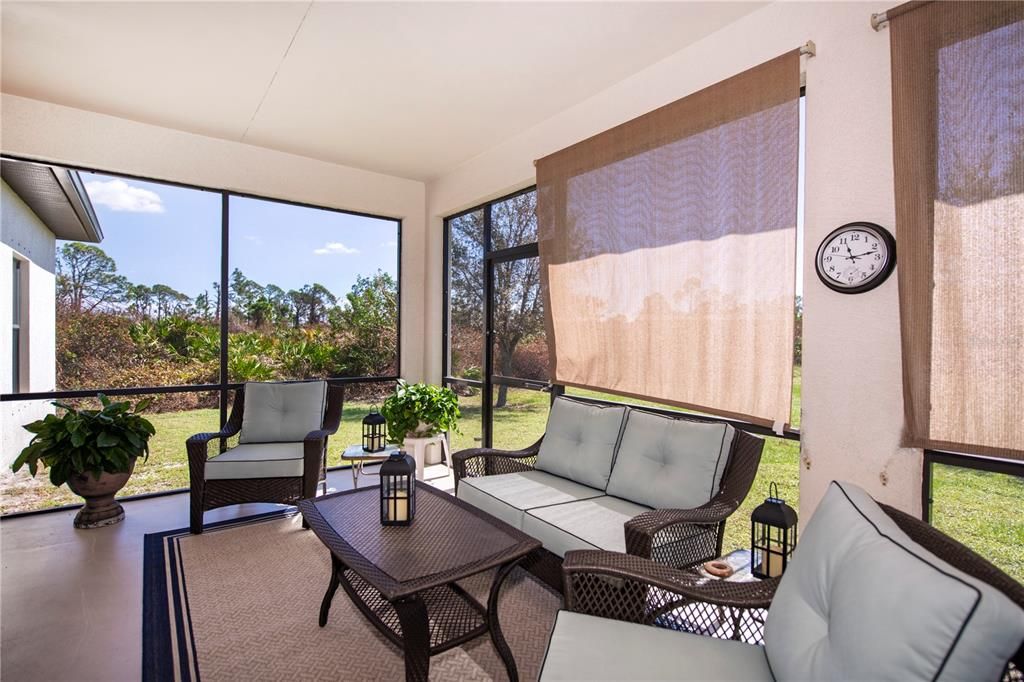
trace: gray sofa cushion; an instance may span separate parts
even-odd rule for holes
[[[668,417],[634,409],[629,413],[607,489],[608,494],[656,508],[694,508],[710,501],[718,491],[726,466],[735,431],[731,426],[721,423],[708,423]]]
[[[1004,663],[1024,640],[1024,612],[998,591],[950,566],[910,539],[863,490],[849,483],[832,484],[809,522],[769,609],[765,634],[767,657],[777,679],[964,680],[998,680]]]
[[[596,406],[560,397],[554,401],[550,411],[544,438],[539,451],[536,468],[588,486],[604,490],[607,485],[626,409],[625,407]]]
[[[326,396],[326,382],[322,381],[291,383],[246,383],[245,390],[243,418],[239,441],[243,443],[294,442],[303,440],[307,434],[322,427]]]
[[[564,680],[648,680],[769,682],[774,679],[766,661],[763,647],[736,641],[719,639],[637,624],[612,620],[566,611],[559,611],[549,641],[540,677],[545,682]]]
[[[522,528],[524,510],[534,507],[569,502],[602,496],[604,492],[540,471],[530,471],[487,476],[462,478],[459,483],[457,497],[466,501],[517,528]]]
[[[304,463],[304,448],[302,442],[296,443],[265,443],[241,444],[207,461],[205,465],[205,479],[210,480],[287,477],[299,477],[303,475]]]
[[[606,495],[592,499],[529,509],[523,517],[521,530],[541,541],[546,549],[560,556],[573,549],[601,549],[625,553],[624,523],[630,519],[651,509],[628,501]]]

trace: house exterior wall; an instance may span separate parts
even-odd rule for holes
[[[919,515],[922,452],[898,447],[903,415],[897,289],[895,275],[876,290],[860,295],[842,295],[825,288],[815,276],[813,258],[818,244],[833,228],[856,219],[894,227],[889,38],[887,31],[876,32],[868,25],[871,13],[886,10],[893,3],[876,1],[843,3],[773,3],[493,148],[427,185],[428,244],[425,373],[432,382],[441,380],[443,217],[535,182],[532,161],[724,79],[813,40],[818,56],[803,61],[806,74],[806,194],[803,273],[804,277],[803,400],[800,489],[800,517],[808,519],[832,479],[843,479],[862,486],[878,499]]]
[[[0,144],[4,153],[59,163],[185,183],[402,219],[401,306],[401,371],[406,378],[416,381],[423,377],[423,357],[425,251],[424,186],[422,182],[375,173],[236,142],[213,138],[11,95],[0,96]]]
[[[13,317],[12,282],[15,257],[22,261],[21,270],[22,334],[21,392],[51,391],[55,385],[55,237],[37,216],[5,182],[0,181],[0,280],[4,283],[0,290],[0,318],[3,322],[3,331],[0,335],[0,392],[9,393],[14,391],[12,365],[13,351],[11,325]],[[53,411],[48,401],[0,402],[0,466],[8,466],[32,437],[21,426]]]

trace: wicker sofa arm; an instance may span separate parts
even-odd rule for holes
[[[456,490],[461,479],[469,477],[475,477],[507,473],[520,472],[533,470],[542,440],[542,438],[525,449],[512,451],[489,448],[477,448],[462,450],[452,455],[455,476]]]
[[[738,582],[703,578],[695,572],[676,569],[650,560],[622,553],[593,550],[567,551],[563,565],[563,573],[566,608],[572,611],[605,618],[695,632],[706,635],[758,643],[763,641],[764,610],[769,607],[780,579],[760,581]]]
[[[692,509],[656,509],[637,515],[624,524],[626,551],[630,554],[651,559],[656,546],[672,539],[683,539],[694,534],[701,527],[707,528],[706,533],[712,533],[712,529],[723,523],[739,507],[740,501],[720,494],[708,503]],[[674,565],[683,566],[714,557],[709,555],[717,555],[717,547],[709,547],[697,552],[692,558],[680,556]]]

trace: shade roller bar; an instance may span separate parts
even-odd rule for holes
[[[887,26],[891,20],[910,11],[914,10],[926,5],[931,4],[932,0],[915,0],[910,2],[907,2],[880,13],[873,13],[870,19],[871,27],[876,31],[880,31]]]
[[[558,383],[647,399],[778,428],[789,421],[793,352],[800,73],[800,48],[537,161],[539,251],[552,379]]]

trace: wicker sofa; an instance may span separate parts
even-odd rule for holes
[[[635,556],[599,551],[572,551],[564,558],[566,608],[557,615],[546,653],[540,680],[825,680],[1020,680],[1024,656],[1024,586],[961,544],[919,520],[874,501],[866,492],[849,483],[833,483],[809,522],[784,577],[765,581],[735,582],[701,580],[695,572],[680,571]],[[713,617],[723,624],[720,630],[706,628],[704,617]]]
[[[619,405],[598,405],[561,396],[553,402],[543,439],[523,450],[468,449],[453,455],[457,496],[541,540],[544,548],[524,564],[551,586],[561,590],[561,561],[567,550],[598,549],[625,552],[676,567],[685,567],[720,556],[725,522],[747,496],[758,467],[764,441],[723,422],[669,416]]]

